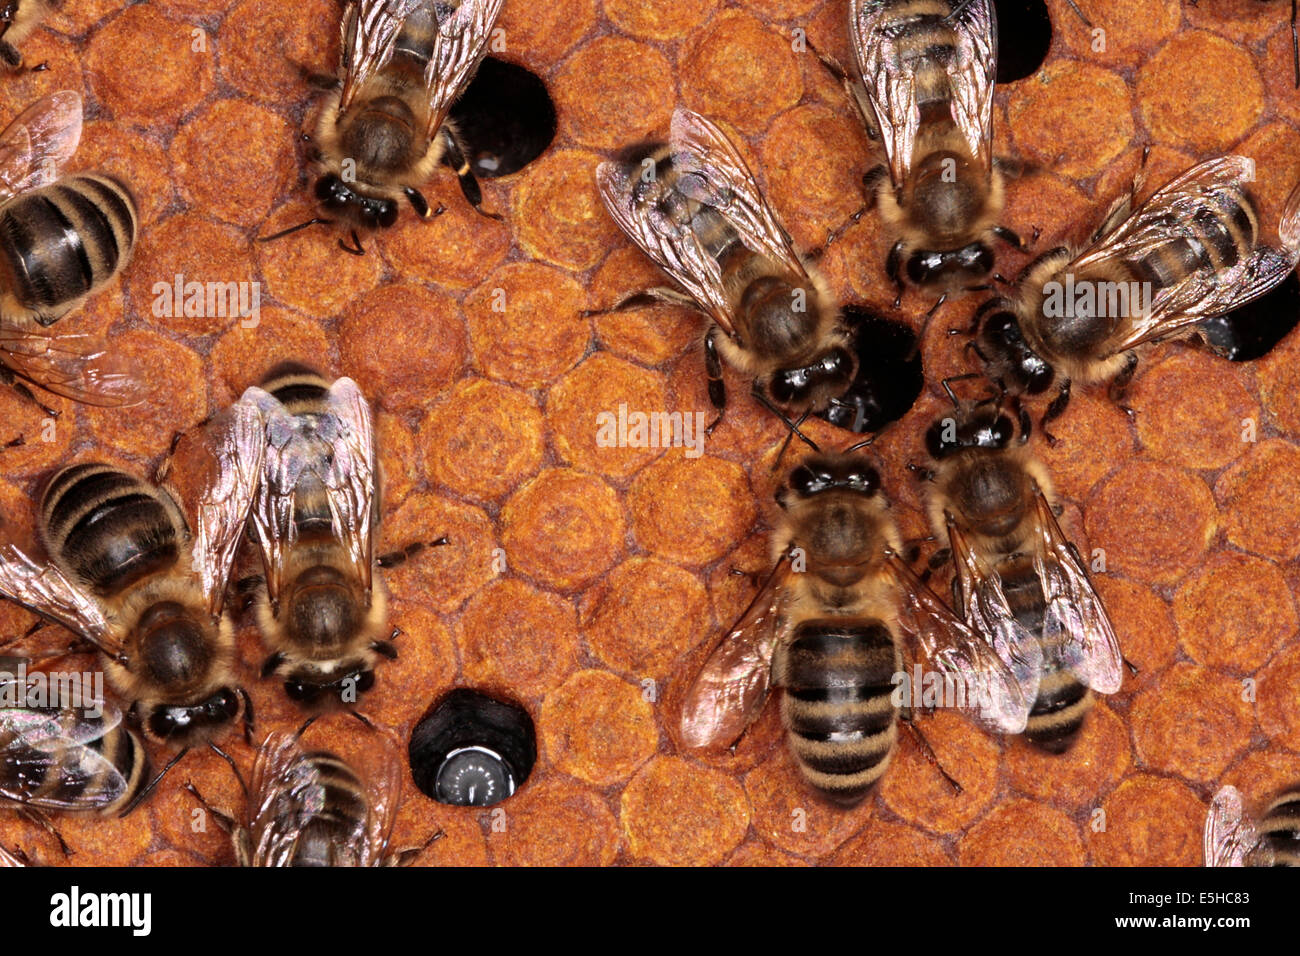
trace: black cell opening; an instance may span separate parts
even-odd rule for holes
[[[1051,18],[1044,0],[994,0],[997,20],[998,45],[997,84],[1004,84],[1021,80],[1037,72],[1046,58],[1051,44],[1052,28]]]
[[[873,432],[900,418],[912,408],[925,383],[916,334],[905,324],[879,316],[865,308],[849,305],[841,309],[845,321],[854,334],[854,347],[860,365],[854,382],[840,400],[818,416],[837,426],[858,433]]]
[[[1232,361],[1250,361],[1266,355],[1300,322],[1300,278],[1294,270],[1280,284],[1261,297],[1229,313],[1203,321],[1200,325],[1202,334],[1211,348],[1218,354]]]
[[[493,698],[471,689],[459,688],[440,699],[414,728],[409,744],[409,760],[415,785],[425,794],[438,802],[460,806],[491,806],[509,797],[525,782],[536,760],[536,738],[532,718],[519,706]]]
[[[468,150],[471,169],[477,178],[497,178],[517,172],[544,152],[553,139],[557,128],[555,108],[543,81],[526,68],[488,56],[482,61],[474,78],[449,115]]]

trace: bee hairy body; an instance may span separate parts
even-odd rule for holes
[[[1272,852],[1274,866],[1300,867],[1300,787],[1279,794],[1270,803],[1259,824],[1260,841]]]
[[[4,288],[0,312],[7,320],[29,318],[43,326],[49,326],[114,277],[130,257],[136,239],[137,217],[134,202],[125,188],[113,178],[97,175],[67,176],[47,186],[22,193],[0,208],[0,288]]]
[[[298,831],[292,854],[285,865],[296,867],[327,867],[356,864],[349,858],[357,852],[350,839],[352,834],[365,831],[369,810],[365,786],[345,761],[327,751],[312,751],[302,755],[296,774],[312,783],[293,792],[279,792],[275,809],[277,815],[296,820]]]

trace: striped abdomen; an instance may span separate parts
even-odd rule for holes
[[[340,758],[328,752],[317,751],[305,754],[295,769],[292,794],[276,814],[283,820],[294,820],[299,826],[299,834],[288,865],[298,867],[356,866],[368,830],[369,806],[365,788],[351,768]]]
[[[41,503],[42,539],[49,554],[67,571],[101,597],[118,594],[146,576],[169,569],[178,561],[188,531],[183,515],[169,495],[137,477],[108,465],[89,463],[69,467],[56,474],[47,487]]]
[[[1261,843],[1273,851],[1273,866],[1300,866],[1300,789],[1293,789],[1278,796],[1272,801],[1258,826]]]
[[[1191,218],[1169,222],[1170,239],[1146,255],[1130,263],[1139,279],[1151,283],[1154,293],[1179,282],[1186,276],[1198,273],[1209,276],[1233,267],[1253,250],[1259,230],[1258,215],[1250,198],[1238,184],[1230,184],[1201,196],[1202,205]]]
[[[1019,623],[1031,633],[1040,636],[1043,659],[1038,695],[1032,707],[1024,734],[1032,743],[1052,753],[1063,753],[1074,743],[1092,704],[1091,693],[1063,663],[1059,643],[1042,637],[1044,602],[1041,585],[1029,561],[1022,561],[1014,572],[1003,574],[1002,585],[1012,611]]]
[[[139,738],[119,724],[100,737],[81,744],[70,744],[67,748],[35,747],[18,742],[15,734],[0,728],[0,772],[4,779],[0,784],[7,792],[23,794],[22,804],[38,810],[88,812],[110,815],[124,807],[143,787],[148,778],[148,760]],[[23,711],[44,714],[53,720],[59,717],[58,708],[31,708]],[[103,756],[103,762],[91,757],[88,751]]]
[[[784,688],[782,715],[790,749],[808,783],[829,801],[850,806],[861,801],[885,772],[897,739],[897,709],[892,700],[894,674],[902,670],[902,660],[890,630],[880,621],[829,618],[803,622],[796,629],[789,643],[778,650],[773,672],[778,685]]]
[[[312,368],[296,363],[285,363],[272,370],[261,387],[284,406],[287,413],[307,419],[316,419],[326,412],[330,382]],[[332,536],[332,524],[328,498],[324,486],[309,474],[300,481],[295,499],[294,519],[303,538],[315,535]]]
[[[111,279],[130,257],[136,237],[137,219],[134,203],[124,186],[109,177],[94,175],[67,176],[46,187],[22,193],[0,209],[0,258],[9,292],[43,325],[50,325],[83,298]]]
[[[883,0],[883,5],[888,12],[888,25],[884,28],[894,40],[899,54],[899,71],[913,73],[917,102],[922,122],[952,122],[950,101],[952,94],[947,68],[956,56],[956,33],[948,17],[958,4],[958,0]]]

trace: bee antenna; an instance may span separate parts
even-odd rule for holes
[[[315,217],[306,221],[290,227],[268,236],[262,237],[258,237],[255,241],[264,243],[276,240],[315,225],[331,225],[336,221],[326,218]]]
[[[294,738],[301,738],[302,736],[318,718],[319,715],[313,715],[308,718],[297,731]]]
[[[1093,27],[1093,23],[1089,20],[1078,6],[1074,0],[1065,0],[1070,7],[1078,16],[1083,23],[1090,29]]]
[[[821,452],[819,446],[804,434],[798,427],[807,416],[806,412],[799,418],[798,422],[793,422],[760,391],[755,389],[753,393],[756,399],[766,408],[780,419],[793,434],[797,436],[816,452]]]
[[[942,380],[941,384],[949,399],[955,408],[960,406],[959,400],[956,396],[951,387],[952,382],[972,379],[981,377],[980,373],[972,372],[946,378]]]
[[[167,774],[188,752],[190,748],[186,747],[180,750],[163,768],[125,807],[118,816],[123,818],[133,811],[157,786]]]
[[[246,799],[249,797],[249,791],[246,783],[237,765],[231,756],[223,750],[214,742],[209,742],[209,748],[224,760],[231,768],[234,773],[244,795]]]

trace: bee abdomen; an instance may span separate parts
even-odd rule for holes
[[[1024,734],[1033,744],[1052,753],[1064,753],[1074,743],[1091,706],[1091,692],[1068,670],[1063,668],[1045,667],[1040,683],[1038,696],[1031,710]]]
[[[880,622],[848,624],[832,620],[815,620],[799,625],[790,644],[779,654],[777,680],[785,690],[781,709],[791,751],[810,785],[832,802],[851,806],[863,799],[886,770],[897,736],[892,677],[901,667],[891,632]]]
[[[369,809],[362,783],[346,763],[331,753],[321,751],[305,754],[295,775],[304,784],[293,788],[303,802],[298,811],[306,821],[302,827],[291,865],[304,867],[344,865],[347,861],[339,859],[339,853],[346,853],[352,837],[365,832]]]
[[[135,241],[137,221],[134,203],[124,186],[105,176],[84,175],[64,178],[48,186],[20,195],[0,209],[0,252],[13,282],[12,293],[21,303],[35,312],[37,322],[49,326],[73,304],[112,278],[129,257]]]
[[[167,506],[154,489],[135,476],[103,464],[81,464],[64,469],[53,477],[44,495],[41,506],[43,543],[51,554],[98,593],[106,595],[117,593],[145,576],[173,565],[180,555],[179,529],[184,525],[179,513]]]
[[[1272,803],[1259,826],[1262,842],[1273,851],[1273,866],[1300,866],[1300,790],[1293,790],[1278,796]]]

